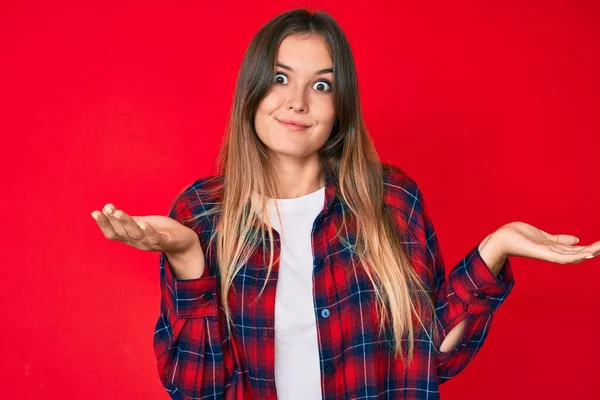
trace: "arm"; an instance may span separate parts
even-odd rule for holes
[[[489,266],[491,272],[495,279],[498,277],[500,271],[503,267],[506,260],[507,256],[500,251],[495,240],[494,232],[486,237],[479,245],[478,249],[481,256],[487,266]],[[441,353],[450,351],[456,347],[462,335],[467,320],[462,320],[459,324],[454,327],[446,336],[440,348]]]
[[[154,335],[154,348],[159,376],[164,387],[173,399],[186,399],[213,396],[222,397],[228,376],[225,357],[228,353],[219,324],[217,286],[217,277],[212,274],[207,263],[201,276],[193,279],[178,279],[175,275],[166,253],[160,253],[160,291],[161,295],[160,312]],[[186,200],[185,192],[174,201],[168,216],[180,222],[192,212],[191,203]],[[204,263],[203,259],[197,259],[196,263]]]
[[[437,357],[439,382],[444,383],[462,370],[478,352],[485,341],[492,323],[493,314],[505,300],[515,284],[511,265],[508,257],[489,256],[494,248],[485,246],[490,239],[480,243],[469,251],[451,271],[446,279],[444,262],[433,224],[418,186],[414,198],[414,211],[411,222],[415,224],[413,228],[424,248],[426,264],[433,269],[436,285],[434,296],[434,302],[436,309],[435,322],[440,333],[440,340],[445,346],[439,345],[438,350],[442,351]],[[496,277],[490,267],[498,272]],[[484,259],[484,254],[488,259]]]

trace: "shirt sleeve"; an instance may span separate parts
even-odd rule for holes
[[[416,191],[414,209],[417,221],[415,228],[424,244],[426,264],[433,269],[436,287],[434,292],[435,316],[435,323],[440,334],[436,346],[437,350],[438,378],[440,384],[445,382],[460,372],[480,350],[485,341],[491,326],[494,314],[505,300],[515,285],[511,263],[507,256],[498,276],[494,277],[478,250],[480,242],[466,254],[450,272],[446,280],[444,262],[434,227],[419,186]],[[443,353],[439,352],[441,344],[450,331],[464,319],[465,326],[458,343],[452,350]]]
[[[165,253],[160,253],[160,291],[161,295],[160,312],[154,335],[154,348],[160,380],[172,399],[211,398],[223,398],[227,374],[225,356],[227,351],[224,335],[219,324],[218,312],[217,277],[210,271],[208,261],[202,276],[195,279],[182,280],[175,277]],[[192,206],[184,194],[180,194],[172,205],[168,215],[180,223],[192,213]],[[206,250],[201,242],[205,255]]]

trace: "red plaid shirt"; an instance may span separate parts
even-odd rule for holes
[[[439,398],[439,386],[462,370],[480,349],[488,334],[494,313],[510,293],[514,283],[511,265],[507,259],[498,277],[494,278],[478,251],[479,243],[462,258],[446,278],[444,264],[437,238],[419,187],[413,179],[396,167],[385,169],[385,203],[393,213],[395,223],[405,235],[405,249],[415,268],[432,289],[436,310],[435,320],[426,321],[427,329],[420,329],[416,337],[413,363],[406,369],[401,360],[394,358],[390,337],[379,337],[373,287],[361,267],[350,269],[353,251],[335,238],[334,222],[347,211],[338,195],[334,177],[326,176],[325,206],[314,222],[312,236],[314,260],[314,310],[316,317],[323,399],[434,399]],[[219,277],[214,256],[207,256],[205,273],[199,279],[181,280],[175,278],[164,253],[160,253],[161,308],[154,335],[154,347],[160,379],[172,399],[276,399],[274,361],[274,317],[278,264],[275,264],[264,293],[254,302],[265,280],[269,253],[260,247],[236,276],[228,297],[233,319],[232,336],[228,335],[220,299]],[[197,189],[211,186],[223,178],[219,175],[196,181],[177,196],[168,215],[179,221],[219,202],[216,198],[199,198]],[[435,354],[447,333],[465,318],[466,325],[459,343],[450,352]],[[217,213],[188,226],[197,232],[206,255],[206,244],[216,225]],[[438,342],[434,343],[431,334],[432,323],[438,324],[441,334]],[[280,252],[279,235],[274,231],[275,260]],[[346,240],[352,245],[354,237],[348,233]]]

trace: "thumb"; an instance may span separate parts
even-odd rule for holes
[[[134,220],[143,231],[151,244],[156,245],[162,244],[161,241],[163,238],[161,234],[148,222],[146,218],[139,216],[131,216]]]
[[[552,235],[552,238],[556,240],[559,244],[573,245],[577,244],[579,242],[579,238],[573,235],[565,234],[558,234],[556,235]]]
[[[166,243],[160,243],[164,241],[165,241],[163,235],[162,235],[147,222],[145,221],[141,221],[140,223],[139,221],[140,228],[143,230],[147,237],[149,242],[154,245],[163,245]]]

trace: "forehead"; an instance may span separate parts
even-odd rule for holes
[[[332,67],[333,62],[330,56],[327,44],[321,35],[314,34],[309,35],[289,35],[282,41],[277,52],[277,61],[278,61],[290,66],[296,70],[312,73],[317,70]]]

